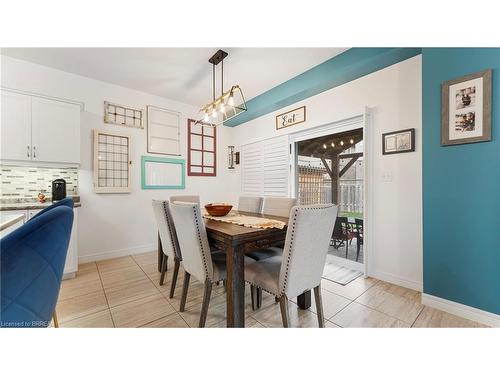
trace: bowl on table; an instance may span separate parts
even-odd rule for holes
[[[209,215],[214,216],[224,216],[228,214],[231,210],[233,206],[229,204],[221,203],[216,203],[212,204],[208,204],[204,206]]]

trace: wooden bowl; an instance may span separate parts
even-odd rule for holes
[[[215,203],[217,204],[209,204],[205,205],[205,208],[210,216],[224,216],[228,214],[231,210],[233,206],[228,204],[219,204]]]

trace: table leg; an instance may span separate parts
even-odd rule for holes
[[[230,245],[226,251],[227,287],[227,327],[232,327],[243,328],[245,325],[245,303],[244,262],[244,253],[242,247],[234,247]]]
[[[297,303],[299,307],[299,308],[304,310],[310,308],[311,306],[311,291],[309,290],[305,292],[297,297]]]
[[[161,272],[162,267],[163,253],[161,241],[159,233],[158,234],[158,272]]]

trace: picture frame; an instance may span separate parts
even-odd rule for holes
[[[179,159],[167,158],[148,156],[141,156],[141,188],[145,190],[150,189],[185,189],[185,159]]]
[[[492,77],[492,70],[490,69],[442,82],[441,128],[441,145],[446,146],[491,141],[491,107],[492,91],[491,87]]]
[[[187,175],[191,177],[193,176],[204,177],[215,177],[217,174],[217,127],[198,122],[192,119],[188,119],[187,124],[188,128],[187,135],[187,164],[188,166]]]
[[[383,155],[396,154],[402,153],[411,152],[415,151],[415,128],[410,128],[408,129],[400,130],[386,133],[382,134],[382,151]]]
[[[302,106],[297,108],[280,114],[276,116],[276,130],[280,130],[288,127],[302,123],[306,121],[306,106]]]
[[[146,109],[147,119],[147,153],[177,156],[181,155],[180,131],[181,113],[179,112],[159,107],[148,105]]]

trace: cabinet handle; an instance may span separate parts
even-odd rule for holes
[[[33,146],[33,158],[36,158],[36,146]]]
[[[27,149],[27,156],[29,159],[30,155],[30,147],[28,144]]]

